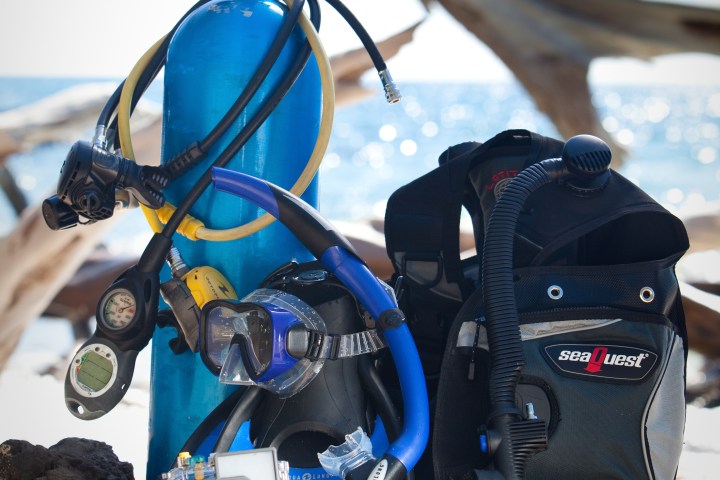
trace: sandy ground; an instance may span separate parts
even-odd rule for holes
[[[40,320],[29,328],[6,370],[0,377],[0,442],[7,439],[20,439],[48,447],[67,437],[79,437],[95,439],[110,444],[119,458],[134,464],[136,479],[145,479],[145,465],[147,460],[148,418],[149,349],[145,349],[139,357],[133,384],[123,401],[109,414],[92,422],[75,419],[66,409],[63,400],[63,382],[52,375],[38,373],[53,365],[66,364],[61,353],[71,340],[68,328],[64,321]],[[720,429],[720,409],[704,409],[688,406],[685,438],[685,447],[681,459],[678,478],[685,480],[707,480],[719,478],[718,469],[720,465],[720,445],[717,441],[717,433]],[[692,379],[697,365],[691,360],[689,371]]]

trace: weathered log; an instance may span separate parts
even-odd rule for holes
[[[10,134],[0,130],[0,163],[4,163],[8,156],[9,156],[20,151],[20,147]]]
[[[700,290],[686,283],[681,283],[681,291],[683,298],[683,307],[685,312],[689,347],[694,350],[710,358],[720,358],[720,296]]]
[[[616,153],[615,159],[619,161],[623,150],[602,127],[592,103],[587,78],[590,61],[601,57],[629,57],[645,59],[664,54],[691,52],[720,54],[720,10],[659,2],[649,2],[633,0],[608,0],[601,2],[569,0],[546,0],[539,2],[532,0],[437,0],[449,13],[497,54],[533,98],[539,110],[545,112],[565,138],[581,133],[593,134],[607,141]]]
[[[26,327],[34,318],[38,317],[63,285],[67,283],[74,273],[100,240],[112,222],[106,222],[54,233],[47,227],[39,208],[32,208],[25,211],[15,229],[0,242],[0,260],[4,266],[5,272],[0,281],[0,308],[4,314],[1,321],[4,334],[0,338],[0,371],[2,370]]]
[[[687,230],[690,241],[690,248],[689,252],[698,252],[716,249],[720,249],[720,202],[708,202],[701,207],[696,207],[690,210],[678,212]]]
[[[40,144],[55,142],[69,142],[92,134],[92,128],[104,104],[117,85],[109,83],[86,83],[71,87],[32,103],[4,112],[0,112],[0,130],[10,137],[26,151]],[[133,112],[133,127],[139,130],[155,122],[160,114],[160,106],[151,102],[144,102]]]

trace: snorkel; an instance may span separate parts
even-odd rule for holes
[[[402,391],[404,419],[402,432],[380,459],[355,465],[346,472],[332,472],[342,474],[345,479],[381,478],[390,480],[402,478],[414,467],[425,448],[429,433],[429,412],[425,382],[418,354],[402,312],[393,298],[359,257],[350,243],[326,220],[319,213],[296,196],[268,182],[242,173],[220,168],[213,168],[212,177],[215,188],[248,200],[267,211],[290,229],[307,249],[347,286],[371,315],[382,332],[391,352],[398,374]]]

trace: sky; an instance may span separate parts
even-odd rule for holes
[[[1,0],[0,9],[0,76],[106,77],[117,78],[126,76],[135,62],[150,45],[167,32],[195,0],[125,0],[121,1],[95,0]],[[417,0],[392,0],[393,10],[402,12],[402,18],[387,9],[388,0],[345,0],[347,4],[364,24],[373,38],[380,40],[424,18],[423,24],[417,32],[413,44],[402,49],[399,55],[387,63],[395,79],[405,81],[493,81],[511,79],[512,75],[490,50],[469,33],[440,7],[434,7],[428,15]],[[661,57],[648,62],[631,59],[604,59],[593,62],[590,73],[590,81],[598,83],[619,81],[638,82],[711,83],[720,84],[720,56],[690,54]],[[331,8],[324,6],[321,38],[330,55],[361,46],[350,29]],[[720,0],[701,0],[706,4],[720,7]]]

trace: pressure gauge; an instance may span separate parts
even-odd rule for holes
[[[130,290],[123,288],[115,288],[106,293],[102,300],[99,310],[100,316],[99,321],[106,327],[113,330],[119,330],[123,329],[132,323],[136,316],[137,312],[137,305],[135,296]]]

